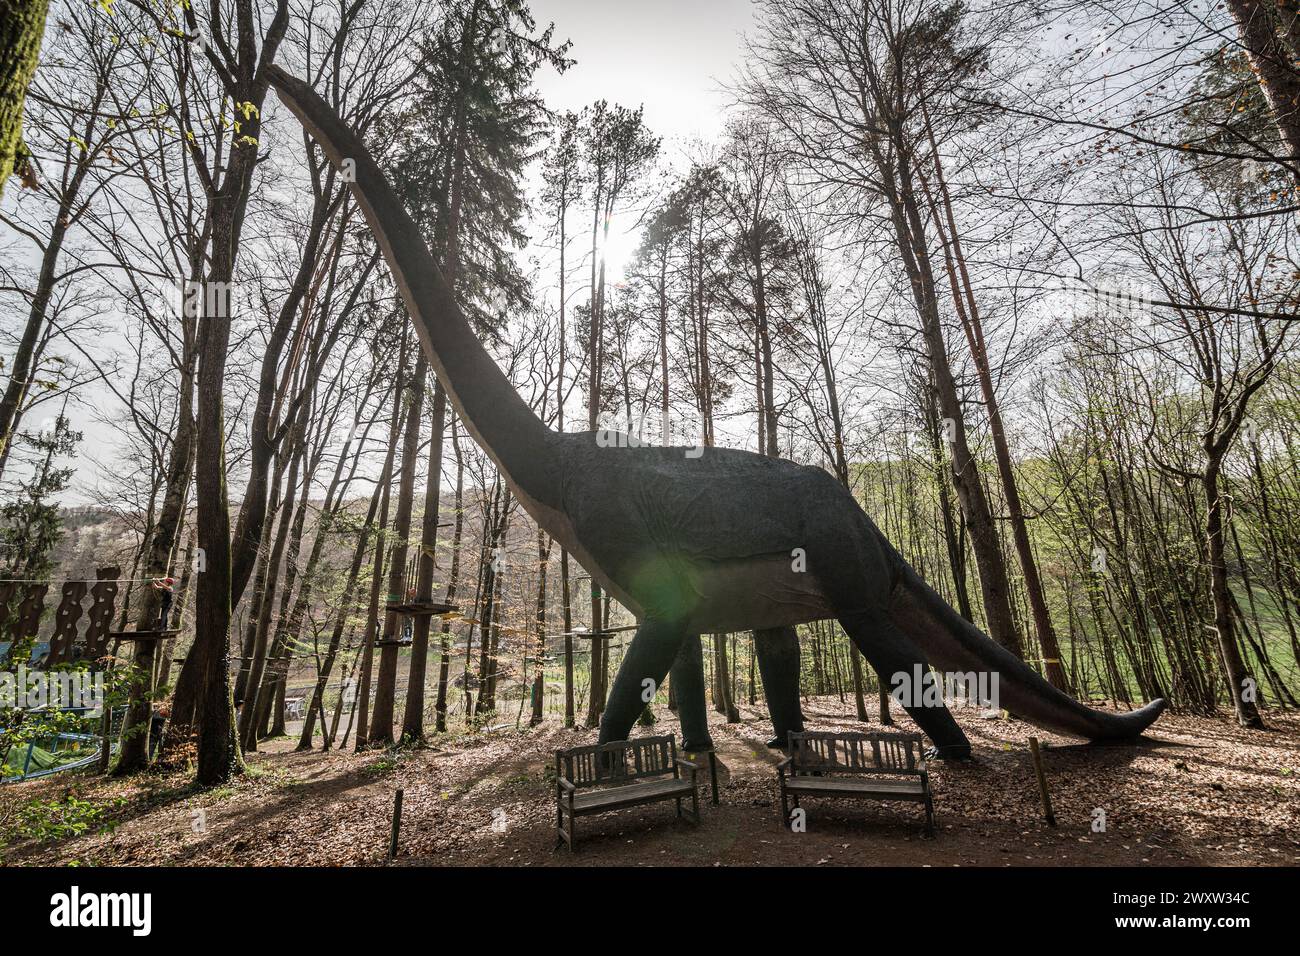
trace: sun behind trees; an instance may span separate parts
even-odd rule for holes
[[[688,135],[655,100],[624,102],[584,77],[584,51],[549,5],[518,0],[413,0],[297,5],[280,0],[222,0],[210,7],[68,1],[52,5],[35,75],[4,67],[0,171],[14,149],[13,98],[22,94],[20,164],[0,204],[0,490],[0,664],[104,676],[111,697],[103,713],[68,712],[46,725],[0,701],[0,757],[78,737],[99,750],[97,769],[130,781],[151,770],[213,786],[284,760],[284,737],[308,759],[406,760],[428,748],[520,738],[549,751],[593,743],[639,622],[574,550],[539,523],[426,354],[356,182],[356,157],[330,157],[275,95],[271,68],[305,81],[375,157],[477,339],[532,413],[552,431],[612,433],[632,445],[741,450],[824,469],[941,598],[1059,692],[1121,714],[1163,697],[1179,720],[1225,720],[1252,731],[1287,723],[1300,671],[1300,423],[1295,341],[1300,295],[1295,223],[1300,168],[1295,11],[1285,3],[1008,5],[930,0],[759,0],[736,47],[708,136]],[[669,679],[647,688],[636,734],[685,734],[695,696],[706,694],[716,746],[803,720],[849,726],[907,722],[893,668],[874,668],[836,619],[691,636]],[[982,707],[995,732],[1017,713]],[[718,542],[740,537],[744,527],[708,527]],[[794,674],[784,706],[775,673]]]

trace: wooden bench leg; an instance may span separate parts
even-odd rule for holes
[[[926,820],[925,829],[925,836],[932,839],[935,835],[934,815],[933,802],[931,797],[927,796],[925,803]]]
[[[564,826],[564,815],[562,807],[557,806],[556,835],[555,849],[557,849],[563,844],[568,844],[571,852],[572,850],[572,819],[567,833]]]
[[[676,797],[676,814],[679,819],[683,816],[682,799],[681,797]]]
[[[692,818],[694,823],[698,825],[700,822],[700,818],[698,798],[698,787],[693,787],[691,796],[692,798]]]
[[[576,814],[569,815],[569,830],[568,847],[571,854],[576,852]]]
[[[790,814],[788,802],[788,797],[784,781],[783,779],[780,783],[782,815],[782,826],[788,828],[790,824]]]

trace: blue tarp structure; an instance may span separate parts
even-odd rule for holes
[[[48,655],[50,648],[49,642],[37,642],[33,647],[30,659],[32,663],[43,660]],[[0,658],[7,654],[11,646],[11,642],[5,641],[0,643]]]

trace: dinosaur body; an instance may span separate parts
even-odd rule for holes
[[[912,673],[914,666],[998,673],[1002,705],[1042,727],[1094,740],[1136,736],[1160,715],[1164,700],[1123,716],[1095,711],[1064,695],[958,615],[911,569],[838,481],[822,470],[738,450],[662,448],[605,440],[597,433],[557,433],[546,428],[532,413],[481,345],[458,308],[415,225],[361,142],[309,87],[271,65],[266,73],[280,96],[335,163],[354,162],[353,190],[401,291],[430,362],[472,435],[497,464],[528,513],[638,618],[638,627],[611,689],[600,731],[601,742],[625,739],[643,708],[644,681],[660,685],[689,639],[703,633],[786,628],[818,619],[836,618],[879,675]],[[966,756],[970,745],[943,703],[906,708],[944,756]],[[798,678],[784,673],[773,708],[787,709]],[[780,655],[760,655],[765,676],[788,657],[788,647]]]

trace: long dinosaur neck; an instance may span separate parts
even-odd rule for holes
[[[525,403],[479,341],[459,307],[417,228],[363,143],[307,84],[270,65],[267,74],[277,93],[338,168],[350,176],[353,192],[382,250],[409,311],[428,358],[453,405],[473,435],[516,488],[541,504],[556,505],[559,499],[557,468],[549,431]]]

